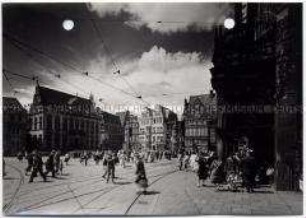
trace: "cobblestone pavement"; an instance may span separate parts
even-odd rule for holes
[[[64,174],[56,178],[48,177],[48,182],[44,183],[41,177],[36,177],[34,183],[28,183],[28,177],[24,175],[25,162],[21,163],[14,159],[6,159],[6,170],[8,174],[3,181],[3,210],[6,215],[19,215],[23,214],[34,215],[51,214],[55,215],[64,214],[77,214],[88,215],[92,214],[143,215],[197,215],[202,214],[217,215],[301,215],[303,206],[303,194],[295,192],[276,192],[268,187],[260,187],[255,193],[219,191],[209,184],[205,187],[196,187],[196,176],[194,172],[177,171],[175,160],[145,164],[150,184],[147,195],[139,194],[134,183],[134,167],[131,163],[127,168],[116,167],[116,173],[117,179],[115,184],[105,182],[101,176],[103,171],[102,166],[96,165],[91,161],[87,167],[82,165],[76,160],[72,160],[71,164],[64,169]]]

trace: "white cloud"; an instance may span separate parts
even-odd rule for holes
[[[223,24],[224,19],[232,13],[228,4],[224,3],[152,3],[131,3],[127,4],[121,3],[91,3],[89,5],[89,9],[96,12],[101,18],[108,14],[118,15],[122,10],[135,16],[125,23],[136,28],[145,25],[154,31],[157,31],[165,33],[180,31],[186,31],[189,26],[193,26],[200,30],[203,29],[210,29],[215,25]]]
[[[53,83],[48,87],[66,92],[72,94],[78,93],[79,96],[88,98],[90,93],[94,94],[97,104],[106,110],[112,112],[124,110],[124,106],[129,106],[132,111],[139,113],[140,109],[140,105],[145,106],[143,102],[139,101],[135,96],[142,95],[143,99],[152,105],[159,104],[174,108],[176,112],[181,113],[184,99],[190,95],[208,93],[210,88],[210,76],[209,69],[211,63],[205,62],[200,53],[193,52],[191,53],[184,53],[180,52],[174,53],[168,53],[165,49],[154,46],[148,52],[144,52],[140,58],[125,62],[120,67],[121,75],[114,75],[111,65],[107,64],[106,57],[100,56],[92,60],[86,68],[90,75],[90,77],[74,72],[67,71],[61,73],[61,78],[59,79],[50,74],[44,74],[45,78]],[[34,85],[19,90],[27,94],[34,93]],[[100,82],[91,78],[99,78]],[[23,103],[29,100],[23,98]],[[123,92],[131,93],[131,95],[124,94]],[[101,104],[98,99],[103,99]],[[138,93],[133,93],[132,89]],[[116,87],[115,89],[109,86]],[[128,82],[132,88],[127,84]]]

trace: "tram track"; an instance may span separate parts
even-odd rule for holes
[[[53,185],[45,186],[38,188],[37,188],[34,190],[21,190],[19,194],[20,194],[20,196],[26,195],[30,193],[33,194],[33,192],[38,192],[42,190],[45,190],[59,186],[62,186],[74,183],[91,182],[91,181],[95,182],[99,182],[104,180],[100,178],[102,177],[99,175],[100,176],[91,177],[93,176],[89,176],[77,177],[83,179],[72,180],[66,181],[68,182],[63,182]],[[123,176],[130,173],[130,171],[126,171],[124,174],[120,174],[123,175]],[[166,164],[158,164],[157,167],[159,167],[164,165]],[[6,194],[8,198],[11,195],[15,193],[13,193],[11,194]],[[155,168],[149,168],[152,169],[157,169]],[[167,162],[166,165],[168,164]],[[132,172],[132,169],[131,170]]]
[[[77,198],[97,193],[102,192],[101,195],[100,195],[96,197],[86,204],[84,205],[79,205],[81,206],[77,210],[81,209],[92,202],[93,201],[123,186],[121,185],[116,185],[116,183],[115,182],[115,187],[110,187],[112,188],[106,187],[101,188],[103,189],[94,190],[90,192],[87,192],[82,194],[70,196],[66,198],[57,201],[49,202],[51,203],[41,204],[43,203],[72,192],[77,191],[79,187],[84,185],[78,185],[78,186],[73,188],[73,190],[71,187],[66,191],[53,196],[43,200],[27,206],[18,210],[17,213],[32,210],[39,209],[48,206],[60,203]],[[150,178],[160,177],[162,175],[162,176],[166,173],[161,173],[163,174],[158,174],[156,175],[150,176]],[[150,168],[152,169],[150,173],[153,173],[159,169],[154,168]],[[129,176],[131,177],[126,177],[130,180],[135,177],[133,176]],[[97,183],[101,181],[101,177],[99,177],[99,181],[92,181]],[[131,172],[126,172],[126,174],[127,174]],[[159,180],[160,178],[156,179]],[[63,185],[63,184],[64,183],[60,184]],[[92,185],[94,184],[89,184]]]
[[[10,167],[17,171],[20,176],[19,182],[17,187],[15,191],[14,192],[13,196],[12,196],[10,201],[6,204],[3,207],[3,211],[6,215],[12,206],[17,197],[17,195],[19,191],[21,186],[24,182],[24,177],[23,173],[20,169],[13,165],[8,163],[7,166],[8,167]]]
[[[133,200],[124,213],[124,215],[128,215],[128,214],[139,199],[142,195],[145,195],[142,193],[137,193]],[[177,172],[179,170],[174,170],[169,172],[168,172],[161,176],[157,179],[150,183],[148,187],[150,187],[154,184],[161,180],[162,179],[166,178],[166,177],[171,175]]]

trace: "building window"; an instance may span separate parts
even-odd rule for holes
[[[38,126],[37,127],[38,123],[38,118],[36,117],[34,117],[34,130],[37,130]]]
[[[47,117],[46,125],[47,123],[46,127],[47,125],[47,129],[52,129],[52,117],[53,116],[49,115]]]
[[[59,116],[56,116],[55,119],[55,130],[59,130],[60,128],[60,120]]]
[[[41,130],[42,128],[42,124],[43,120],[42,122],[42,116],[40,116],[39,119],[38,125],[38,129]]]

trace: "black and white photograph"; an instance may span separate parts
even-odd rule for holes
[[[9,216],[132,216],[204,216],[208,215],[267,216],[303,216],[303,8],[304,4],[299,2],[266,2],[39,2],[2,2],[2,178],[2,216]]]

